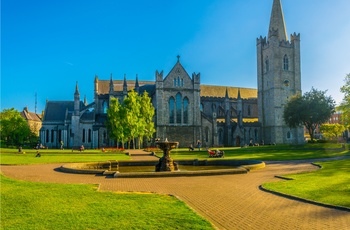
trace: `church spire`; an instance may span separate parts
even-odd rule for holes
[[[110,82],[109,86],[110,88],[109,93],[112,94],[114,93],[114,85],[112,76],[112,72],[110,75]]]
[[[277,36],[279,41],[286,40],[284,41],[288,41],[288,38],[286,29],[282,7],[281,0],[273,0],[272,12],[271,13],[269,30],[268,34],[268,38],[270,38],[272,36]]]
[[[123,95],[127,95],[127,85],[126,74],[124,74],[124,78],[123,89]]]
[[[136,74],[136,78],[135,87],[135,92],[139,93],[139,87],[138,74]]]
[[[80,98],[80,95],[78,87],[78,82],[76,82],[76,86],[75,93],[74,95],[79,98]]]

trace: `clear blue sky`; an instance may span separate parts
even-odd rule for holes
[[[79,0],[1,0],[1,109],[14,107],[17,111],[28,105],[30,112],[35,110],[35,93],[37,93],[37,113],[45,109],[45,100],[73,100],[76,81],[78,82],[82,101],[85,94],[89,103],[93,101],[93,86],[94,76],[98,75],[100,79],[109,79],[111,72],[115,80],[122,80],[125,73],[128,80],[134,80],[137,73],[140,80],[155,80],[155,71],[164,70],[166,75],[177,61],[176,55],[181,55],[181,62],[189,74],[201,72],[201,84],[223,85],[253,88],[257,88],[256,57],[256,37],[267,36],[272,4],[272,0]],[[302,85],[303,92],[310,91],[312,86],[320,90],[326,90],[339,103],[344,96],[338,91],[343,84],[346,74],[350,73],[350,0],[281,0],[288,34],[296,32],[301,34]]]

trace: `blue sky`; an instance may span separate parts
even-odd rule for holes
[[[89,103],[93,101],[93,86],[94,76],[98,75],[100,79],[109,79],[112,72],[114,80],[122,79],[125,73],[128,80],[134,80],[137,73],[140,80],[155,80],[155,71],[164,70],[166,75],[177,61],[176,55],[180,55],[182,64],[190,75],[194,72],[201,72],[201,84],[208,84],[253,88],[257,88],[256,57],[256,37],[267,36],[272,4],[272,0],[83,0],[2,0],[1,5],[1,110],[12,107],[20,111],[26,106],[33,112],[35,108],[35,94],[37,94],[37,113],[45,109],[45,100],[72,100],[77,81],[82,100],[85,94]],[[288,34],[296,32],[301,34],[302,87],[303,92],[310,91],[311,87],[324,90],[339,103],[344,96],[338,91],[343,84],[346,74],[350,73],[350,0],[281,0]]]

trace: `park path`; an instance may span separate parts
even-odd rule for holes
[[[292,229],[336,229],[341,230],[350,229],[350,212],[307,203],[282,197],[260,190],[259,186],[265,182],[280,180],[274,176],[279,175],[317,170],[316,166],[311,165],[309,161],[291,161],[289,162],[268,162],[266,168],[252,171],[247,174],[224,175],[214,176],[146,178],[111,178],[100,176],[62,173],[57,169],[63,164],[28,165],[18,166],[1,166],[2,173],[8,177],[23,180],[40,182],[98,184],[100,190],[111,191],[150,192],[165,194],[172,194],[188,204],[193,209],[213,223],[217,229],[281,229],[285,230]],[[150,160],[155,158],[146,154],[135,151],[130,153],[133,160],[145,159]]]

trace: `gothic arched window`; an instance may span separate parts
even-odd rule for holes
[[[177,93],[176,98],[176,123],[181,124],[182,116],[181,117],[182,113],[182,97],[180,93]]]
[[[46,130],[46,143],[50,142],[49,141],[49,130]]]
[[[172,124],[174,123],[175,119],[175,110],[174,112],[175,106],[175,101],[173,97],[172,96],[169,100],[169,123]]]
[[[85,143],[85,129],[83,129],[82,132],[82,142]]]
[[[103,113],[107,113],[107,102],[105,101],[103,101]]]
[[[184,124],[188,124],[188,112],[189,114],[188,110],[188,107],[189,101],[187,97],[185,97],[183,101],[183,122]]]
[[[88,131],[88,142],[91,143],[92,137],[92,132],[90,128]]]
[[[287,71],[288,69],[289,71],[289,63],[288,56],[286,55],[284,55],[283,62],[283,69]]]
[[[177,82],[176,78],[174,78],[174,88],[176,86],[176,82]]]
[[[54,130],[51,130],[51,141],[53,144],[54,140]]]
[[[267,73],[269,70],[269,62],[268,57],[266,57],[265,64],[265,69]]]
[[[205,129],[205,141],[208,142],[209,140],[209,129],[207,126]]]

